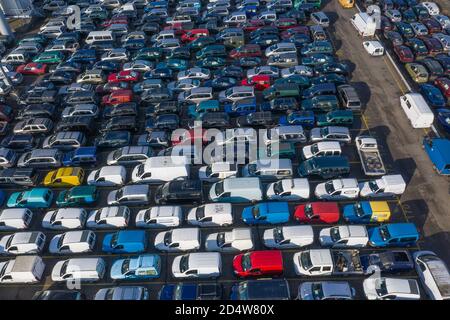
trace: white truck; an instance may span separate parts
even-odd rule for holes
[[[376,18],[364,12],[360,12],[362,13],[357,13],[349,20],[358,32],[360,36],[365,37],[373,37],[375,34],[377,27],[377,25]]]
[[[377,179],[367,181],[359,184],[360,190],[360,196],[364,198],[371,197],[391,197],[403,194],[406,188],[406,184],[402,176],[398,174],[394,175],[385,175]]]
[[[41,257],[33,255],[34,256],[20,256],[14,259],[6,261],[0,262],[0,283],[33,283],[38,282],[41,280],[45,267],[45,265]]]
[[[375,138],[368,136],[359,136],[355,138],[355,142],[356,146],[361,162],[364,173],[368,176],[380,176],[386,174],[386,170],[380,153],[378,147],[377,141]]]
[[[359,251],[358,249],[344,250],[318,249],[312,249],[310,250],[306,250],[295,253],[293,258],[296,275],[314,276],[331,275],[358,275],[364,273],[360,258]]]

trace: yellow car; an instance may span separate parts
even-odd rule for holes
[[[79,167],[67,167],[65,168],[60,168],[56,170],[51,171],[45,176],[43,185],[47,186],[58,187],[77,186],[82,185],[85,173],[83,169]]]
[[[353,8],[355,4],[355,0],[338,0],[340,4],[343,8],[350,9],[348,8]]]
[[[420,83],[424,83],[428,82],[429,78],[429,74],[425,67],[423,65],[416,63],[405,63],[405,68],[408,73],[415,82]]]

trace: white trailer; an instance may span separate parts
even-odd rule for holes
[[[360,158],[362,167],[365,175],[370,176],[380,176],[386,174],[386,170],[378,148],[377,140],[375,138],[368,136],[357,136],[355,140],[356,147]]]
[[[360,36],[365,37],[373,37],[375,34],[377,27],[376,18],[366,13],[362,12],[361,13],[357,13],[349,20],[358,32]]]
[[[41,280],[45,267],[45,265],[41,257],[37,256],[20,256],[16,258],[11,260],[0,262],[0,283],[33,283],[38,282]]]

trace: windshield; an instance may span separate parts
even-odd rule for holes
[[[125,274],[129,271],[130,259],[125,259],[123,262],[121,272],[123,273],[121,274]]]
[[[120,158],[120,157],[122,154],[122,149],[120,149],[116,150],[113,154],[113,158],[116,159]]]
[[[375,288],[377,293],[379,296],[383,296],[387,294],[388,293],[385,280],[384,278],[381,278],[376,280]]]
[[[364,215],[364,210],[363,212],[362,205],[359,203],[355,203],[354,206],[354,208],[356,216],[361,217]]]
[[[145,171],[144,164],[140,164],[138,167],[137,174],[140,178],[144,173]]]
[[[319,151],[318,144],[313,144],[311,147],[311,153],[313,154],[317,154]]]
[[[218,247],[222,247],[225,243],[225,232],[219,232],[217,236],[217,245]]]
[[[334,227],[332,228],[331,228],[330,232],[330,236],[333,242],[336,242],[340,240],[341,239],[340,236],[339,229],[338,227]]]
[[[303,268],[303,269],[308,270],[312,267],[312,262],[310,258],[310,252],[308,251],[301,253],[299,259],[300,259],[300,263]]]
[[[274,183],[273,190],[274,188],[274,193],[275,195],[279,195],[283,192],[283,188],[282,181],[277,181],[279,182]]]
[[[315,300],[322,300],[324,296],[321,283],[319,282],[317,282],[312,284],[312,294]]]
[[[166,232],[164,236],[164,244],[165,246],[169,246],[172,242],[172,232],[168,231],[170,232]]]
[[[118,200],[122,198],[123,194],[123,190],[121,189],[119,189],[116,194],[116,199]]]
[[[180,272],[183,273],[187,271],[188,269],[188,255],[183,255],[180,260]]]
[[[380,227],[380,235],[383,241],[388,241],[386,240],[390,239],[390,234],[387,228],[387,226],[382,226],[384,227]]]
[[[216,196],[220,196],[223,192],[224,194],[224,189],[223,182],[219,182],[215,184],[215,192]]]
[[[202,220],[205,216],[204,210],[204,206],[203,206],[196,208],[196,217],[197,221],[198,221]]]
[[[252,214],[255,219],[258,219],[260,216],[260,211],[258,206],[254,206],[253,208],[252,206]]]
[[[284,239],[284,237],[283,232],[281,227],[276,227],[278,228],[274,228],[273,233],[273,235],[275,243],[279,243],[283,241]]]
[[[305,210],[305,216],[309,218],[311,218],[314,214],[313,209],[311,204],[307,204],[305,207],[304,212]]]
[[[211,166],[207,166],[205,172],[205,173],[207,177],[211,176],[212,172]]]
[[[249,253],[242,255],[242,267],[244,271],[246,271],[251,269],[251,262],[250,255]]]
[[[250,175],[254,175],[257,171],[257,165],[255,164],[250,164],[247,166],[248,170],[248,171]]]
[[[334,185],[333,187],[333,182],[331,181],[329,181],[325,183],[325,189],[327,193],[328,194],[332,194],[335,190]]]
[[[371,190],[373,193],[377,193],[379,189],[379,188],[375,181],[370,181],[369,184],[369,186]]]
[[[111,239],[111,247],[115,247],[117,244],[118,237],[118,233],[116,233],[118,232],[114,233]]]

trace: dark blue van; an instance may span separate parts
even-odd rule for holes
[[[314,85],[307,89],[303,91],[302,96],[303,99],[309,99],[315,96],[322,95],[335,95],[337,91],[336,86],[334,83],[324,83],[320,84]]]
[[[224,109],[226,113],[228,113],[231,117],[248,115],[248,114],[256,112],[257,110],[256,98],[248,98],[250,99],[245,99],[237,101],[233,103],[224,105]]]
[[[73,151],[64,154],[62,162],[64,166],[76,166],[91,165],[95,165],[97,161],[97,147],[81,147]]]

